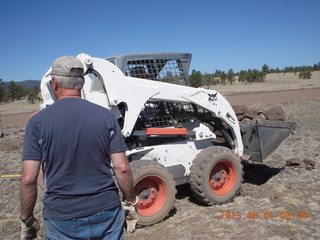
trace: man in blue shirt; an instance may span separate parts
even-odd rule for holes
[[[134,205],[135,199],[133,191],[133,179],[131,170],[125,154],[127,149],[118,124],[111,111],[83,99],[80,92],[84,82],[84,75],[82,63],[76,58],[72,56],[67,56],[56,59],[53,63],[51,73],[52,79],[52,88],[57,99],[55,103],[32,116],[27,124],[22,157],[23,163],[20,190],[22,232],[21,239],[34,239],[39,228],[39,224],[33,215],[34,208],[37,196],[37,178],[42,167],[44,184],[46,188],[43,204],[44,231],[46,239],[54,239],[64,237],[63,239],[123,239],[123,230],[124,214],[118,194],[118,189],[115,183],[115,179],[127,204]],[[129,217],[133,219],[138,215]]]

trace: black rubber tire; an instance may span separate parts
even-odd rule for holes
[[[175,184],[173,178],[166,168],[160,164],[154,161],[144,160],[138,160],[131,162],[131,166],[133,174],[135,195],[139,196],[139,201],[136,205],[137,211],[139,215],[139,219],[137,223],[144,226],[151,225],[161,221],[168,215],[174,204],[176,191]]]
[[[191,190],[193,194],[197,199],[197,200],[206,205],[222,204],[231,200],[239,193],[243,177],[242,165],[239,158],[235,155],[233,151],[225,147],[217,146],[212,146],[201,151],[196,157],[192,164],[189,181]]]

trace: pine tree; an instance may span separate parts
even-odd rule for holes
[[[200,71],[195,71],[197,70],[193,69],[191,74],[189,78],[191,86],[193,87],[197,87],[196,88],[200,86],[201,86],[202,82],[202,75]]]
[[[18,100],[25,96],[25,91],[21,86],[17,84],[13,81],[12,80],[9,84],[8,89],[6,92],[5,96],[8,101],[11,101]]]
[[[233,70],[234,69],[229,69],[228,73],[227,74],[227,78],[230,83],[231,85],[235,79],[235,74]]]
[[[266,64],[264,64],[262,68],[262,71],[266,73],[270,72],[269,71],[269,66]]]
[[[0,102],[3,102],[4,101],[5,93],[3,87],[3,81],[0,77]]]
[[[310,79],[312,75],[311,70],[306,68],[303,68],[301,72],[299,74],[299,78],[304,79]]]
[[[36,101],[40,101],[39,95],[40,89],[38,87],[34,87],[33,89],[28,91],[28,95],[27,98],[28,102],[32,103],[33,105]]]

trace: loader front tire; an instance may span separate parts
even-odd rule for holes
[[[237,158],[233,151],[225,147],[217,146],[212,146],[203,150],[198,154],[193,162],[190,173],[190,187],[193,194],[200,202],[206,205],[222,204],[231,200],[239,193],[241,185],[243,173],[240,159]]]
[[[167,169],[160,164],[154,161],[144,160],[137,160],[132,162],[131,161],[131,166],[133,174],[134,184],[134,191],[135,195],[139,197],[139,201],[136,205],[137,211],[139,215],[139,219],[137,223],[145,226],[154,224],[164,219],[168,214],[173,207],[176,192],[175,185],[173,178],[170,174]]]

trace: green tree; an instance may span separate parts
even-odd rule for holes
[[[316,71],[318,66],[316,65],[318,64],[314,64],[312,68],[313,71]]]
[[[222,71],[219,76],[220,78],[221,83],[224,85],[226,84],[227,74],[223,71]]]
[[[258,71],[260,70],[255,69],[253,71],[252,69],[251,75],[252,81],[256,82],[260,82],[264,81],[264,78],[266,74],[263,72]]]
[[[250,68],[248,71],[240,71],[239,77],[239,81],[243,82],[247,82],[251,83],[252,82],[260,82],[264,80],[265,73],[260,71],[256,69],[251,70]]]
[[[0,77],[0,102],[3,102],[5,97],[5,93],[3,87],[3,81]]]
[[[310,79],[312,75],[311,70],[306,68],[303,68],[301,72],[299,74],[299,78],[304,79]]]
[[[174,83],[174,80],[172,72],[168,71],[162,81],[169,83]]]
[[[243,82],[247,81],[246,80],[246,71],[242,70],[241,70],[239,74],[239,78],[238,81]]]
[[[6,99],[6,100],[11,101],[18,100],[25,96],[26,94],[25,90],[19,85],[17,84],[13,81],[11,81],[8,86],[8,88],[5,95]]]
[[[225,85],[226,83],[227,75],[224,71],[216,70],[214,74],[214,78],[215,77],[219,79],[221,84]]]
[[[39,96],[40,90],[38,87],[34,87],[33,89],[28,91],[27,99],[28,101],[29,102],[33,104],[37,101],[41,101],[40,100]]]
[[[234,69],[229,69],[228,73],[227,74],[227,78],[231,85],[234,81],[235,79],[235,74],[233,70]]]
[[[265,63],[262,67],[262,71],[266,73],[269,73],[269,66],[266,64]]]
[[[214,78],[213,74],[210,74],[206,73],[202,75],[202,78],[203,84],[207,86],[214,85]]]
[[[196,88],[200,86],[201,86],[202,82],[202,75],[200,71],[195,71],[197,70],[193,69],[191,75],[189,77],[190,83],[192,87],[196,87]]]

